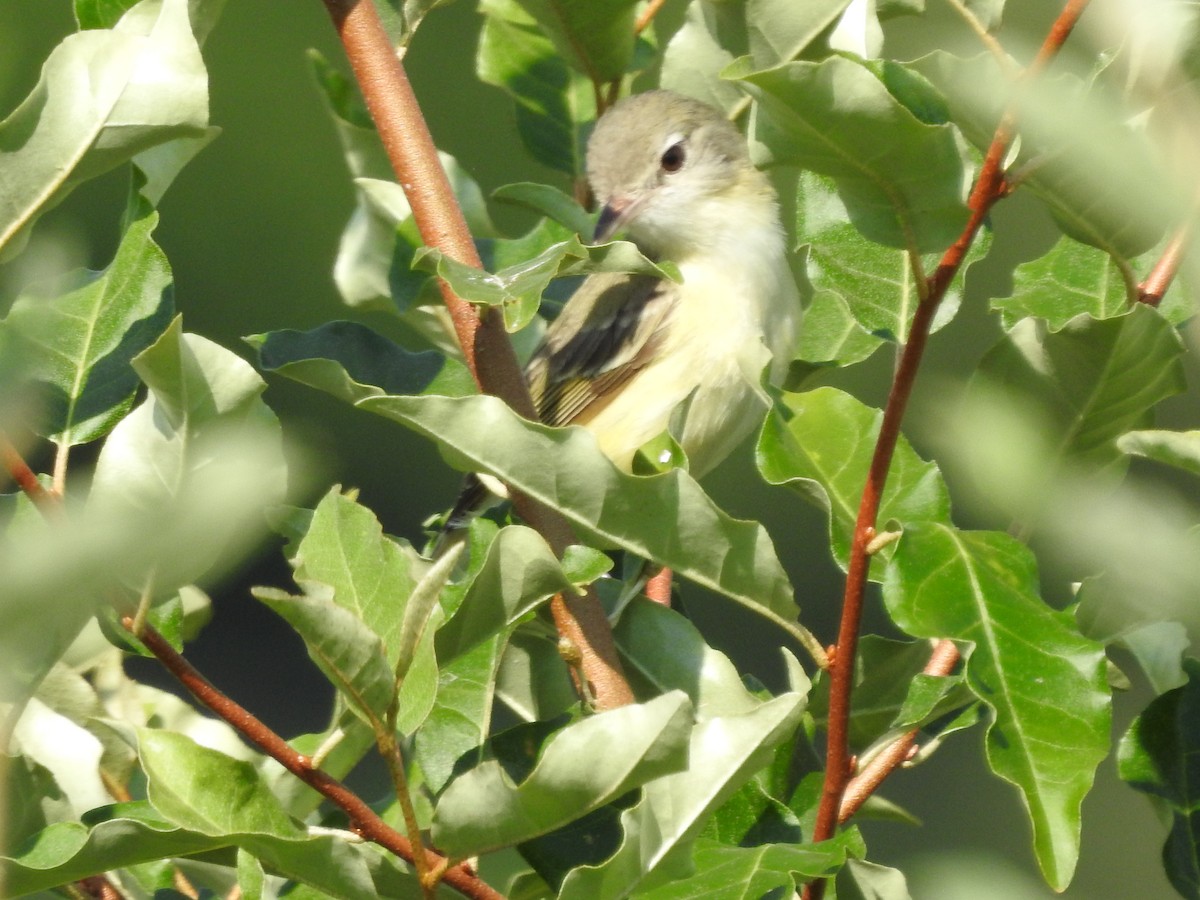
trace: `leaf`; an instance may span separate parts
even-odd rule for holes
[[[1116,443],[1117,449],[1126,454],[1154,460],[1200,476],[1200,430],[1178,432],[1166,430],[1137,430],[1128,432],[1118,437]]]
[[[1046,879],[1055,889],[1065,889],[1078,859],[1081,801],[1091,786],[1096,767],[1107,753],[1110,707],[1102,647],[1080,636],[1070,616],[1047,607],[1038,596],[1035,561],[1027,549],[1004,533],[960,532],[943,523],[910,523],[888,567],[883,587],[885,604],[899,627],[920,638],[948,637],[974,643],[965,666],[967,684],[996,714],[987,736],[987,755],[992,770],[1021,789],[1033,825],[1035,853]]]
[[[806,881],[833,876],[850,859],[865,852],[861,837],[855,829],[849,829],[831,840],[813,844],[766,844],[759,846],[728,846],[706,838],[697,839],[693,857],[696,873],[690,877],[676,880],[657,888],[636,893],[638,900],[741,900],[746,898],[774,896],[773,892],[784,891],[784,896],[794,894]]]
[[[541,183],[523,182],[500,186],[492,194],[493,199],[522,207],[551,219],[578,235],[590,235],[594,229],[594,217],[586,212],[575,200],[556,188]]]
[[[1017,265],[1013,275],[1013,289],[1010,297],[991,300],[991,308],[1001,311],[1001,321],[1006,329],[1013,328],[1022,317],[1035,316],[1045,319],[1051,331],[1058,331],[1079,314],[1086,314],[1095,319],[1105,319],[1128,312],[1130,285],[1126,284],[1120,269],[1108,254],[1063,235],[1049,252],[1038,259]]]
[[[310,657],[350,705],[377,733],[385,730],[386,713],[397,695],[394,671],[385,655],[385,647],[379,637],[354,613],[334,603],[331,590],[319,591],[315,584],[311,594],[295,596],[269,588],[254,588],[254,596],[285,619],[304,640]]]
[[[797,694],[788,694],[772,699],[747,712],[718,716],[696,724],[691,733],[687,770],[653,780],[642,788],[641,800],[621,814],[620,823],[625,838],[614,855],[597,866],[576,868],[567,875],[559,895],[562,900],[600,900],[624,896],[648,877],[653,885],[658,870],[659,878],[682,877],[678,866],[681,855],[690,853],[689,843],[698,835],[708,816],[771,758],[777,746],[790,736],[799,723],[803,698]]]
[[[801,4],[793,4],[783,0],[750,0],[747,4],[747,26],[751,56],[756,67],[760,69],[796,59],[839,19],[848,5],[848,0],[822,0]]]
[[[691,705],[684,694],[674,692],[644,704],[636,704],[598,714],[561,729],[545,746],[532,772],[518,785],[512,784],[500,760],[487,761],[452,781],[438,800],[432,833],[435,843],[451,856],[462,857],[513,845],[559,827],[653,779],[679,771],[687,765],[687,743],[691,725]],[[477,814],[482,802],[490,812],[486,818]]]
[[[900,870],[883,866],[860,859],[849,859],[837,875],[837,896],[843,900],[912,900],[904,874]]]
[[[575,69],[588,77],[596,86],[621,79],[631,67],[634,55],[637,0],[514,0],[533,19],[559,52]]]
[[[784,394],[765,424],[757,446],[757,464],[768,483],[788,486],[829,512],[834,555],[842,567],[847,565],[854,524],[883,415],[834,388],[820,388],[801,394]],[[902,437],[892,460],[877,519],[881,526],[893,519],[905,526],[911,520],[950,522],[949,495],[936,464],[921,460]],[[878,577],[883,553],[872,562],[873,577]]]
[[[165,256],[151,238],[159,216],[151,212],[129,225],[111,264],[102,273],[74,273],[66,290],[52,297],[24,296],[18,298],[3,323],[0,341],[7,335],[22,358],[22,375],[40,385],[39,398],[45,406],[39,431],[60,445],[71,446],[101,438],[128,412],[140,381],[130,361],[156,340],[169,323],[174,312],[172,274]]]
[[[120,165],[146,149],[180,137],[203,137],[208,121],[207,77],[199,49],[189,25],[187,0],[163,0],[159,6],[147,5],[142,15],[128,15],[112,30],[83,31],[66,37],[47,59],[37,86],[0,125],[0,178],[7,187],[0,199],[0,254],[16,252],[23,244],[33,223],[81,183]]]
[[[967,170],[951,125],[923,120],[890,92],[887,81],[862,63],[843,57],[832,57],[819,63],[795,62],[762,71],[749,71],[742,61],[725,74],[742,82],[760,104],[753,137],[764,146],[769,162],[807,168],[833,178],[855,227],[872,241],[915,252],[939,251],[953,243],[969,217],[966,205]]]
[[[1083,315],[1069,321],[1058,332],[1048,333],[1045,325],[1034,319],[1022,320],[984,357],[969,389],[968,402],[993,385],[1002,385],[1006,394],[1032,400],[1051,430],[1047,437],[1059,457],[1102,469],[1124,461],[1114,442],[1124,432],[1151,424],[1154,404],[1185,389],[1180,338],[1172,326],[1153,309],[1140,304],[1123,316],[1099,321]],[[1054,458],[1043,462],[1052,469]]]
[[[534,160],[577,179],[585,173],[585,147],[581,124],[595,118],[595,103],[591,85],[568,66],[566,57],[557,50],[552,40],[514,0],[487,0],[479,5],[484,17],[476,59],[476,71],[481,80],[504,90],[514,101],[518,133],[525,148]]]
[[[363,409],[390,418],[437,441],[448,461],[458,469],[490,473],[522,493],[561,510],[574,525],[605,545],[614,544],[672,567],[677,573],[741,602],[789,629],[796,617],[790,588],[765,532],[760,525],[731,519],[717,508],[692,479],[678,470],[647,478],[624,475],[600,452],[593,437],[581,428],[554,429],[523,421],[493,397],[384,396],[377,387],[352,381],[341,365],[328,358],[307,356],[304,341],[280,331],[259,340],[261,365],[297,380],[325,389]]]
[[[1118,770],[1120,777],[1137,790],[1156,798],[1170,814],[1171,827],[1163,852],[1163,861],[1168,879],[1181,896],[1193,897],[1200,893],[1200,848],[1196,840],[1196,816],[1200,799],[1196,795],[1196,787],[1200,782],[1200,734],[1197,730],[1200,714],[1197,708],[1197,686],[1200,682],[1200,664],[1190,658],[1185,663],[1188,679],[1186,684],[1155,698],[1131,724],[1118,744]]]
[[[834,291],[818,290],[805,310],[796,359],[809,363],[819,365],[848,366],[866,359],[883,343],[881,339],[866,332],[853,315],[843,297]]]

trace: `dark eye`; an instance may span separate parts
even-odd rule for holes
[[[684,164],[686,157],[685,149],[682,142],[671,145],[665,150],[660,160],[662,169],[668,173],[674,173],[680,170]]]

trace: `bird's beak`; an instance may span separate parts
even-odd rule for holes
[[[613,198],[602,209],[593,234],[593,243],[598,244],[610,240],[622,227],[632,211],[634,206],[632,199],[626,196]]]

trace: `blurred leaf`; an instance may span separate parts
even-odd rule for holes
[[[227,837],[212,837],[181,829],[158,813],[148,802],[140,801],[109,806],[93,811],[88,817],[89,824],[65,822],[50,825],[22,847],[18,855],[0,858],[0,869],[8,896],[21,896],[72,882],[91,875],[161,858],[189,855],[228,844]]]
[[[789,3],[785,0],[750,0],[747,4],[747,26],[752,60],[756,68],[763,69],[796,59],[824,32],[842,16],[849,4],[847,0],[819,0],[802,4]]]
[[[627,73],[634,59],[636,7],[638,0],[513,0],[533,19],[544,34],[552,41],[560,56],[597,86],[620,79]]]
[[[1116,445],[1120,451],[1129,455],[1148,458],[1200,476],[1200,430],[1178,432],[1165,430],[1140,430],[1128,432],[1117,438]]]
[[[109,267],[100,273],[76,272],[67,281],[67,290],[54,296],[23,296],[17,299],[3,323],[0,340],[7,336],[23,361],[22,374],[42,386],[39,396],[45,409],[39,431],[61,445],[70,446],[95,440],[109,431],[131,408],[139,380],[130,361],[156,340],[169,323],[174,312],[172,274],[166,258],[151,236],[159,217],[152,211],[130,225]]]
[[[883,34],[876,10],[875,0],[851,0],[837,21],[828,38],[828,45],[831,50],[845,53],[864,58],[878,57],[883,47]]]
[[[1004,328],[1010,329],[1025,316],[1037,316],[1046,320],[1051,331],[1057,331],[1078,315],[1086,314],[1096,319],[1106,319],[1128,311],[1130,285],[1126,284],[1120,269],[1106,253],[1063,235],[1049,252],[1038,259],[1018,265],[1014,271],[1012,296],[1006,298],[992,299],[991,307],[1000,311]]]
[[[594,229],[594,217],[585,211],[575,200],[556,188],[540,183],[523,182],[500,186],[492,194],[493,199],[519,206],[556,221],[574,233],[583,236],[590,236]]]
[[[1171,816],[1171,829],[1163,851],[1163,861],[1168,879],[1182,897],[1200,896],[1200,847],[1197,843],[1197,810],[1200,805],[1197,788],[1200,783],[1200,712],[1197,690],[1200,679],[1200,662],[1189,660],[1184,664],[1189,679],[1185,685],[1155,698],[1130,726],[1118,744],[1118,773],[1132,787],[1159,800]]]
[[[353,381],[340,364],[330,359],[310,356],[304,341],[279,331],[259,342],[263,366],[304,383],[327,390],[365,410],[390,418],[436,441],[449,463],[460,470],[488,472],[522,493],[561,510],[576,527],[604,545],[617,545],[671,567],[676,573],[726,595],[789,629],[794,628],[795,610],[791,588],[761,525],[732,519],[718,509],[693,480],[680,470],[653,477],[624,476],[600,451],[593,437],[580,427],[555,429],[523,421],[498,399],[484,396],[458,398],[385,396],[375,387]],[[687,533],[688,542],[678,542],[679,533]]]
[[[254,596],[285,619],[304,640],[310,657],[357,714],[375,729],[383,731],[387,712],[396,696],[395,677],[382,641],[357,615],[334,602],[332,589],[308,582],[310,593],[304,596],[295,596],[270,588],[253,588]]]
[[[114,27],[125,13],[139,2],[139,0],[74,0],[73,4],[75,17],[80,30],[97,29],[110,29]]]
[[[693,859],[696,871],[693,875],[650,890],[637,892],[635,896],[641,900],[740,900],[745,898],[775,896],[774,892],[783,891],[782,897],[793,895],[806,882],[817,878],[832,877],[849,859],[866,851],[858,831],[851,828],[831,840],[814,844],[793,844],[777,843],[751,847],[728,846],[704,837],[696,841]]]
[[[380,13],[386,29],[393,43],[401,47],[407,46],[424,18],[434,9],[452,1],[450,0],[373,0]]]
[[[773,698],[746,712],[719,716],[697,723],[692,730],[686,770],[656,779],[643,786],[639,802],[621,813],[620,824],[625,838],[615,854],[597,866],[576,868],[567,875],[559,895],[562,900],[600,900],[624,896],[641,883],[650,888],[663,880],[685,877],[691,842],[699,834],[708,816],[745,782],[769,762],[779,744],[788,739],[799,723],[803,698],[795,693]]]
[[[533,159],[572,178],[581,177],[585,171],[585,150],[582,125],[596,116],[592,85],[568,66],[568,57],[559,51],[545,29],[535,22],[516,0],[486,0],[479,6],[484,18],[476,59],[476,70],[480,79],[505,91],[514,101],[518,132],[526,149]]]
[[[942,523],[911,523],[907,527],[886,572],[884,600],[898,626],[914,636],[974,642],[964,667],[968,686],[996,712],[986,743],[991,769],[1021,789],[1033,824],[1035,853],[1049,885],[1061,891],[1069,882],[1079,855],[1080,805],[1091,785],[1096,767],[1107,753],[1111,709],[1102,647],[1080,636],[1070,615],[1052,610],[1038,597],[1036,565],[1030,551],[1004,533],[960,532]]]
[[[1123,316],[1099,321],[1082,315],[1065,323],[1059,331],[1050,333],[1038,319],[1023,319],[983,358],[968,395],[969,403],[992,385],[1001,385],[1006,393],[1031,400],[1053,430],[1047,439],[1052,440],[1057,454],[1100,469],[1124,461],[1114,442],[1124,432],[1151,424],[1154,404],[1185,389],[1181,357],[1184,346],[1174,328],[1154,310],[1140,303]],[[1052,473],[1056,459],[1047,459],[1041,464]]]
[[[0,256],[18,251],[38,217],[62,200],[74,187],[125,162],[139,152],[179,137],[199,137],[205,133],[208,116],[207,77],[197,43],[189,26],[187,0],[162,0],[161,5],[145,5],[145,15],[127,15],[115,29],[84,31],[66,37],[47,60],[36,88],[0,125],[0,179],[8,186],[0,200]]]
[[[242,900],[263,900],[265,874],[260,862],[244,849],[239,848],[237,854],[236,868],[237,874],[237,882]]]
[[[757,465],[768,483],[789,486],[829,513],[834,555],[840,566],[847,566],[853,528],[883,415],[835,388],[820,388],[801,394],[784,394],[765,424],[757,446]],[[892,519],[904,526],[911,520],[950,521],[949,495],[936,464],[921,460],[902,437],[892,460],[877,519],[882,527]],[[878,578],[886,552],[872,560],[873,577]]]
[[[532,772],[517,786],[507,777],[502,760],[487,761],[452,781],[438,800],[433,827],[433,840],[450,855],[460,857],[512,845],[555,829],[653,779],[683,769],[687,764],[687,743],[691,725],[691,705],[684,694],[674,692],[645,704],[636,704],[598,714],[563,728],[546,744]],[[485,818],[479,815],[480,798],[485,798],[489,813]]]
[[[497,671],[507,643],[506,635],[495,635],[441,667],[434,706],[420,729],[415,733],[415,755],[427,784],[436,795],[449,780],[460,757],[472,749],[481,747],[489,733]]]
[[[863,63],[839,56],[818,63],[796,62],[761,71],[749,71],[742,61],[726,74],[745,83],[760,104],[753,137],[763,145],[770,163],[795,165],[833,177],[853,223],[868,239],[893,247],[920,252],[940,251],[952,243],[967,222],[966,195],[968,172],[952,126],[920,117],[890,92],[889,82]],[[904,85],[911,89],[916,82],[909,78]]]
[[[904,874],[900,870],[880,865],[861,859],[847,859],[846,865],[838,872],[836,885],[838,900],[912,900]]]
[[[815,289],[835,292],[860,328],[872,336],[903,344],[908,342],[912,320],[919,301],[919,292],[908,253],[867,240],[852,223],[844,204],[834,191],[831,180],[810,173],[802,173],[797,210],[797,239],[809,243],[807,273]],[[952,286],[946,293],[932,324],[932,330],[937,331],[953,319],[961,302],[961,289]],[[969,265],[986,255],[991,244],[991,231],[985,228],[978,235],[967,255],[964,265]],[[936,269],[941,255],[934,253],[921,256],[922,271],[928,275]],[[861,338],[851,346],[863,345]]]

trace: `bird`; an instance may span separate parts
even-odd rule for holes
[[[801,310],[775,191],[766,175],[753,166],[745,138],[720,110],[677,92],[659,89],[630,96],[614,104],[598,119],[588,143],[586,162],[590,190],[601,207],[592,241],[601,243],[623,234],[649,259],[673,263],[681,280],[646,274],[597,273],[588,277],[566,303],[525,366],[525,374],[541,423],[553,426],[581,425],[595,436],[600,448],[619,469],[630,472],[638,449],[670,428],[687,457],[689,473],[699,478],[718,464],[761,422],[770,403],[761,385],[764,368],[771,383],[780,384],[796,351]],[[470,477],[443,529],[462,529],[491,492],[478,477]]]

